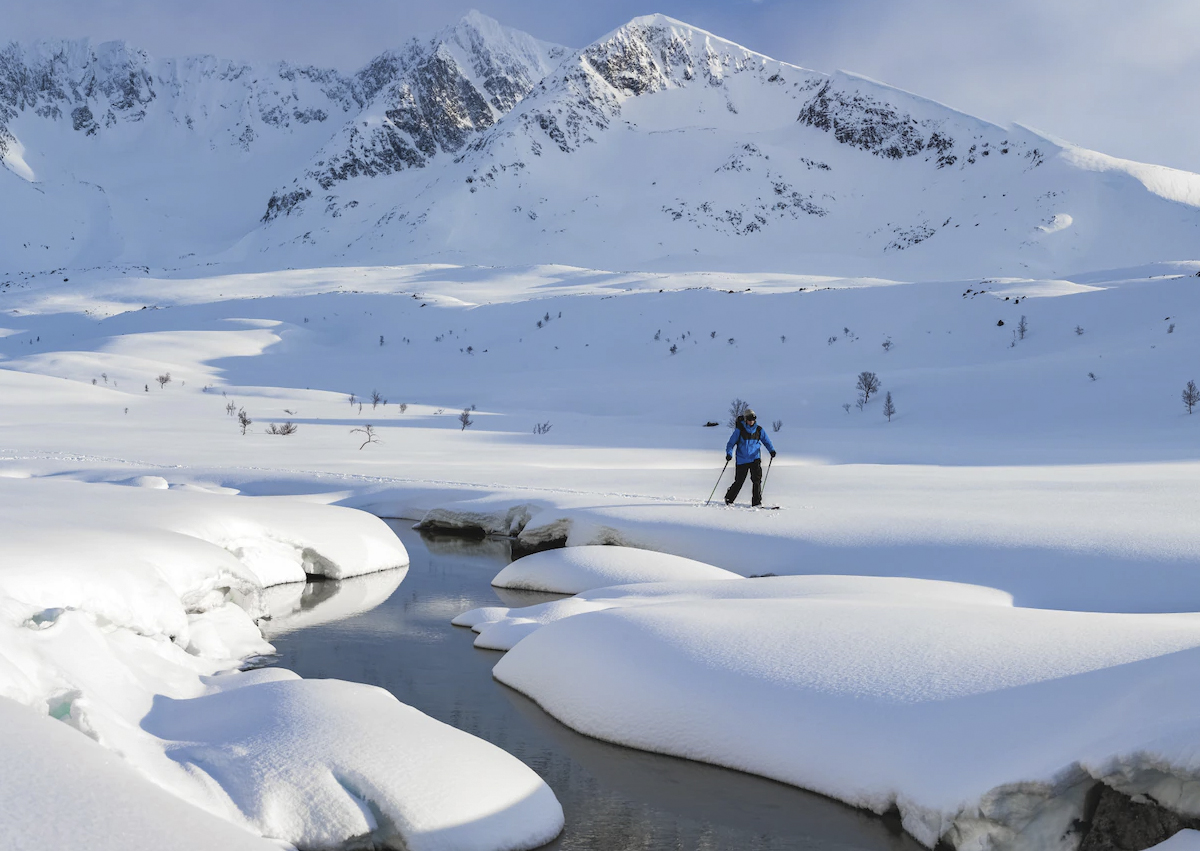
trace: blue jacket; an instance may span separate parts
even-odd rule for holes
[[[760,443],[765,444],[768,450],[773,456],[775,449],[769,437],[760,425],[756,425],[754,431],[747,431],[744,424],[739,423],[727,442],[726,455],[732,454],[736,444],[736,465],[748,464],[760,459]]]

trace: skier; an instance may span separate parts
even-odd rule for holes
[[[726,461],[732,460],[736,444],[736,457],[735,478],[725,495],[725,502],[728,506],[733,503],[740,491],[748,473],[752,481],[752,506],[760,506],[762,502],[762,473],[760,444],[765,444],[772,459],[777,454],[772,442],[761,426],[757,425],[755,412],[748,408],[743,414],[737,417],[735,429],[727,442],[726,451]]]

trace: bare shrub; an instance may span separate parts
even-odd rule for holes
[[[1085,331],[1082,326],[1076,325],[1074,329],[1076,335],[1084,335]]]
[[[243,408],[238,411],[238,422],[241,428],[243,437],[246,433],[247,429],[253,422],[247,414],[244,408]]]
[[[1025,337],[1028,329],[1028,325],[1026,316],[1022,315],[1019,321],[1017,328],[1019,339],[1023,340]],[[1082,333],[1081,328],[1077,333]]]
[[[862,394],[864,404],[869,401],[871,395],[877,392],[881,385],[880,381],[874,372],[864,371],[859,374],[856,385],[856,389]]]
[[[236,414],[237,407],[234,401],[230,400],[225,407],[226,415],[232,416]]]
[[[848,414],[850,409],[852,405],[851,403],[843,403],[841,407],[842,407],[844,411]]]
[[[402,414],[406,412],[407,408],[408,407],[406,403],[399,403],[399,409]]]
[[[271,423],[265,433],[275,435],[290,435],[298,432],[298,427],[295,423],[288,421],[281,425]]]
[[[543,423],[536,423],[533,429],[533,433],[536,435],[543,435],[549,432],[552,427],[551,423],[548,421]]]
[[[738,418],[749,408],[749,403],[739,398],[735,398],[730,404],[727,425],[731,429],[736,427]]]
[[[782,429],[783,425],[783,420],[774,420],[772,423],[773,432],[778,433]]]
[[[159,383],[160,389],[165,388],[166,384],[171,382],[171,376],[169,372],[167,372],[157,376],[155,380]]]
[[[461,425],[460,431],[464,430],[474,424],[474,420],[471,419],[471,408],[464,408],[458,417],[458,420]]]
[[[889,422],[896,412],[890,391],[888,391],[885,397],[883,409],[883,413],[887,418]]]
[[[380,403],[383,399],[382,395],[377,390],[373,390],[371,394],[371,400],[373,409],[376,409]]]
[[[360,445],[359,450],[370,444],[377,444],[381,442],[378,438],[371,424],[367,424],[362,427],[351,429],[350,434],[359,433],[365,436],[364,442]]]
[[[887,337],[881,345],[885,352],[885,353],[890,351],[894,344],[890,337]]]

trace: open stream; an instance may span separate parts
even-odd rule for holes
[[[272,662],[308,678],[337,678],[379,685],[430,716],[498,745],[536,770],[553,789],[564,808],[567,826],[561,836],[545,848],[578,851],[619,851],[623,849],[731,851],[790,849],[885,849],[889,851],[921,851],[921,847],[890,822],[801,790],[738,772],[611,745],[577,734],[545,714],[531,701],[493,680],[490,670],[501,654],[472,647],[474,632],[450,625],[451,617],[480,605],[523,605],[554,599],[555,595],[508,592],[490,587],[490,579],[510,560],[507,542],[422,538],[403,521],[391,524],[409,551],[412,564],[397,586],[397,574],[308,585],[292,616],[266,627],[279,655]],[[383,602],[367,612],[352,613],[361,605],[389,594]]]

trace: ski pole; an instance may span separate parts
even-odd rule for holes
[[[705,504],[706,505],[710,504],[713,496],[717,488],[724,473],[728,466],[729,460],[727,459],[720,475],[708,499]]]
[[[774,456],[772,455],[769,459],[768,464],[768,468],[763,478],[763,482],[760,491],[760,495],[765,492],[765,487],[770,470],[773,460]]]

